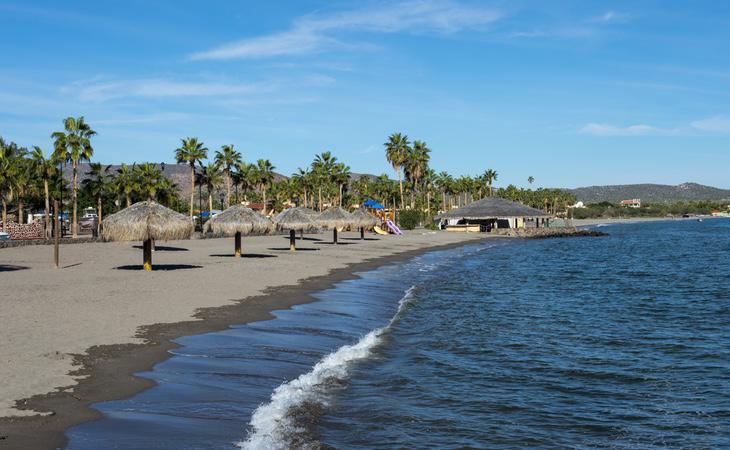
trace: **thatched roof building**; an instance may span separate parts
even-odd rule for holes
[[[318,229],[318,224],[313,221],[312,216],[301,208],[291,208],[283,211],[274,217],[273,222],[277,230],[311,231]]]
[[[189,238],[193,229],[192,223],[188,217],[163,206],[153,201],[144,201],[133,204],[129,207],[107,217],[103,221],[103,239],[109,241],[146,241],[150,239],[157,240],[172,240]]]
[[[319,214],[315,221],[320,225],[327,228],[342,228],[352,226],[357,226],[358,221],[349,213],[339,206],[333,206],[326,209],[326,210]]]
[[[379,223],[379,219],[366,211],[362,208],[357,208],[351,215],[355,221],[355,226],[366,229],[374,228]]]
[[[219,214],[213,217],[206,224],[215,235],[223,235],[230,236],[239,233],[245,235],[253,233],[265,233],[271,231],[274,225],[269,219],[249,208],[239,204],[235,204]]]
[[[523,204],[498,197],[487,197],[459,208],[439,214],[436,218],[453,226],[465,224],[480,224],[490,228],[517,228],[525,226],[527,222],[537,227],[546,223],[552,216],[542,211]]]
[[[102,236],[105,240],[122,241],[143,241],[143,268],[148,271],[152,270],[152,248],[154,240],[172,240],[189,238],[193,230],[193,225],[188,216],[176,212],[153,201],[145,201],[136,203],[125,209],[109,216],[103,220]]]

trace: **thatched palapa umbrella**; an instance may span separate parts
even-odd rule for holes
[[[152,270],[152,240],[172,240],[189,238],[192,232],[192,223],[188,217],[176,212],[153,201],[143,201],[134,204],[117,213],[111,215],[103,220],[103,239],[109,241],[143,241],[143,268],[148,271]]]
[[[251,209],[239,204],[230,207],[209,220],[210,228],[215,235],[228,236],[235,235],[235,257],[241,257],[241,236],[253,233],[265,233],[273,230],[273,223],[267,218]]]
[[[291,208],[283,211],[276,216],[273,221],[278,230],[289,230],[290,234],[290,251],[296,251],[296,243],[295,232],[298,230],[303,232],[317,229],[318,227],[308,213],[299,208]]]
[[[356,221],[357,225],[360,229],[360,240],[364,239],[364,233],[366,229],[370,229],[376,226],[379,222],[378,218],[369,213],[362,208],[358,208],[351,214]]]
[[[333,245],[338,243],[337,229],[348,227],[357,226],[357,221],[352,215],[339,206],[332,206],[321,213],[317,218],[316,222],[323,227],[331,228],[333,231]]]

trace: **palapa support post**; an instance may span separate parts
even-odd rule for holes
[[[145,271],[152,271],[152,239],[148,239],[143,242],[143,267]]]
[[[240,259],[241,255],[241,232],[239,231],[240,232],[236,232],[234,237],[235,243],[235,257]]]
[[[303,228],[301,231],[300,229],[300,240],[303,240],[303,235],[304,237],[303,230],[304,232]]]
[[[360,227],[360,240],[364,240],[364,235],[365,229],[364,227]]]
[[[338,244],[338,232],[337,227],[333,227],[333,244]]]
[[[292,251],[296,251],[296,234],[294,229],[290,230],[290,250]]]
[[[59,204],[58,200],[54,200],[54,261],[55,267],[57,270],[60,266],[59,250],[60,238],[59,209]]]

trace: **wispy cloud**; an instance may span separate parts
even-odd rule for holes
[[[418,0],[390,5],[384,4],[380,7],[348,11],[328,15],[314,14],[303,17],[295,21],[289,30],[273,34],[246,39],[194,54],[189,57],[194,60],[220,60],[254,58],[309,54],[322,51],[333,47],[348,45],[334,36],[338,32],[355,31],[377,33],[395,33],[399,32],[420,33],[437,33],[446,34],[482,27],[498,20],[501,16],[496,10],[477,7],[466,6],[453,1]]]
[[[90,102],[101,102],[113,99],[129,97],[157,98],[170,97],[198,97],[225,96],[256,93],[269,89],[271,87],[263,84],[255,84],[196,81],[182,81],[163,79],[142,79],[138,80],[78,82],[64,88],[63,92],[76,92],[80,100]]]
[[[588,123],[579,130],[582,134],[589,134],[597,136],[636,136],[647,135],[666,134],[671,131],[644,124],[640,124],[625,126],[618,126],[602,123]]]
[[[708,118],[694,121],[672,128],[662,128],[645,124],[638,124],[626,126],[620,126],[604,123],[589,123],[579,129],[579,133],[597,136],[646,136],[650,135],[659,136],[698,136],[716,134],[730,134],[730,115],[719,115]]]
[[[720,115],[692,122],[691,125],[694,129],[706,132],[715,133],[730,133],[730,115]]]
[[[624,23],[628,21],[630,17],[628,14],[622,13],[615,11],[606,11],[606,12],[598,16],[591,19],[591,22],[607,24],[612,23]]]

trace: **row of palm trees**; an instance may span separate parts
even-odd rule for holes
[[[299,169],[289,178],[276,179],[272,162],[262,158],[253,163],[246,163],[234,145],[224,145],[209,158],[209,149],[196,137],[186,137],[175,151],[175,160],[190,167],[190,198],[187,207],[191,220],[194,215],[195,188],[201,198],[203,187],[207,192],[207,210],[214,210],[213,193],[224,190],[224,199],[220,206],[225,208],[243,199],[262,200],[265,215],[270,204],[275,211],[290,202],[322,211],[328,205],[347,205],[373,199],[391,209],[416,208],[430,215],[438,210],[447,210],[487,196],[497,195],[554,213],[576,200],[572,195],[557,189],[519,189],[512,185],[498,189],[493,186],[499,174],[491,168],[479,175],[455,177],[446,172],[437,172],[429,166],[431,150],[423,140],[410,141],[404,133],[392,133],[384,144],[386,158],[396,172],[397,182],[383,174],[377,177],[368,175],[354,176],[349,167],[330,152],[318,153],[309,165]],[[92,138],[97,134],[82,118],[67,117],[63,122],[63,130],[52,133],[53,151],[48,157],[38,146],[29,150],[0,140],[0,197],[3,207],[3,230],[6,226],[8,202],[17,204],[18,218],[22,223],[26,198],[44,199],[46,230],[50,229],[50,199],[62,199],[65,191],[70,189],[73,214],[71,223],[73,236],[77,235],[77,215],[79,193],[87,203],[94,204],[100,219],[105,208],[127,206],[138,200],[154,199],[177,209],[185,206],[178,196],[179,188],[165,174],[165,165],[149,163],[122,165],[115,171],[99,163],[91,163],[80,187],[78,180],[80,163],[91,160],[94,153]],[[70,188],[62,175],[67,164],[71,169]],[[535,180],[531,175],[527,180],[531,187]]]

